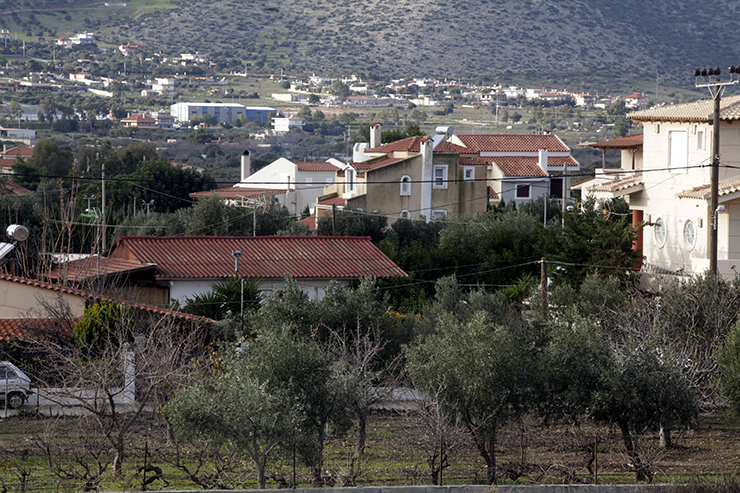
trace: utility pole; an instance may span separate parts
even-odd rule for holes
[[[548,296],[547,289],[548,279],[547,258],[542,256],[541,263],[541,291],[542,303],[543,317],[546,317],[548,309]]]
[[[734,74],[740,74],[740,67],[731,66],[729,69],[730,81],[720,81],[721,69],[697,69],[693,72],[696,79],[695,87],[707,87],[713,99],[714,107],[712,120],[713,132],[713,139],[710,184],[710,209],[712,220],[712,226],[709,231],[708,254],[709,252],[709,269],[711,274],[717,275],[718,245],[718,216],[719,157],[720,153],[720,113],[721,97],[726,86],[738,84],[738,80],[734,78]]]
[[[101,173],[102,185],[102,202],[101,207],[102,211],[101,215],[102,227],[101,226],[102,236],[101,240],[102,246],[102,252],[106,252],[106,202],[105,179],[105,162],[101,162],[102,169]]]

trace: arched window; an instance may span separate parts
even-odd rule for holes
[[[411,194],[411,180],[410,176],[406,175],[405,175],[401,178],[400,185],[400,195],[403,196],[410,196]]]

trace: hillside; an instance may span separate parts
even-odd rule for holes
[[[364,3],[345,0],[216,0],[205,2],[194,0],[134,0],[123,5],[95,0],[43,0],[21,2],[1,0],[2,28],[27,30],[45,26],[61,36],[77,30],[94,29],[103,44],[136,43],[156,52],[198,52],[249,62],[255,69],[280,67],[291,73],[319,72],[337,74],[358,71],[385,75],[492,76],[533,73],[557,76],[561,73],[597,72],[604,76],[640,72],[675,71],[682,80],[691,80],[686,69],[702,64],[724,66],[740,62],[740,47],[729,39],[740,27],[740,4],[727,0],[708,3],[679,0],[623,0],[459,0],[455,3],[426,0],[372,0]]]

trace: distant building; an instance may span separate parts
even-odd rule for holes
[[[304,123],[302,119],[290,116],[286,117],[273,118],[272,122],[274,131],[277,133],[285,133],[289,132],[293,128],[302,129]]]
[[[170,114],[174,116],[181,122],[187,122],[194,119],[206,117],[210,115],[215,116],[218,122],[226,122],[230,123],[237,120],[241,117],[245,117],[249,121],[254,121],[269,122],[269,114],[278,112],[274,108],[266,107],[247,107],[237,104],[207,103],[176,103],[171,106]]]
[[[121,120],[125,127],[128,127],[142,129],[156,129],[157,127],[155,119],[151,117],[146,114],[135,114]]]
[[[81,45],[94,44],[95,40],[94,33],[84,32],[82,33],[78,33],[71,37],[70,40],[73,45]]]

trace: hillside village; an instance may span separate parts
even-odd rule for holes
[[[740,203],[740,96],[736,96],[737,73],[695,76],[696,86],[727,83],[728,93],[713,100],[672,89],[605,94],[541,84],[527,87],[504,81],[411,75],[404,77],[269,74],[197,53],[166,54],[137,44],[100,47],[94,31],[54,37],[51,60],[26,56],[25,50],[48,51],[4,32],[0,77],[0,225],[6,233],[0,244],[0,347],[5,385],[1,424],[19,423],[0,430],[0,483],[17,489],[16,471],[41,492],[50,476],[66,488],[112,489],[134,484],[208,489],[347,486],[362,484],[571,484],[671,482],[686,474],[734,472],[732,441],[707,444],[709,420],[734,426],[730,412],[739,409],[740,293],[738,286]],[[700,450],[715,448],[720,458],[694,466]]]

